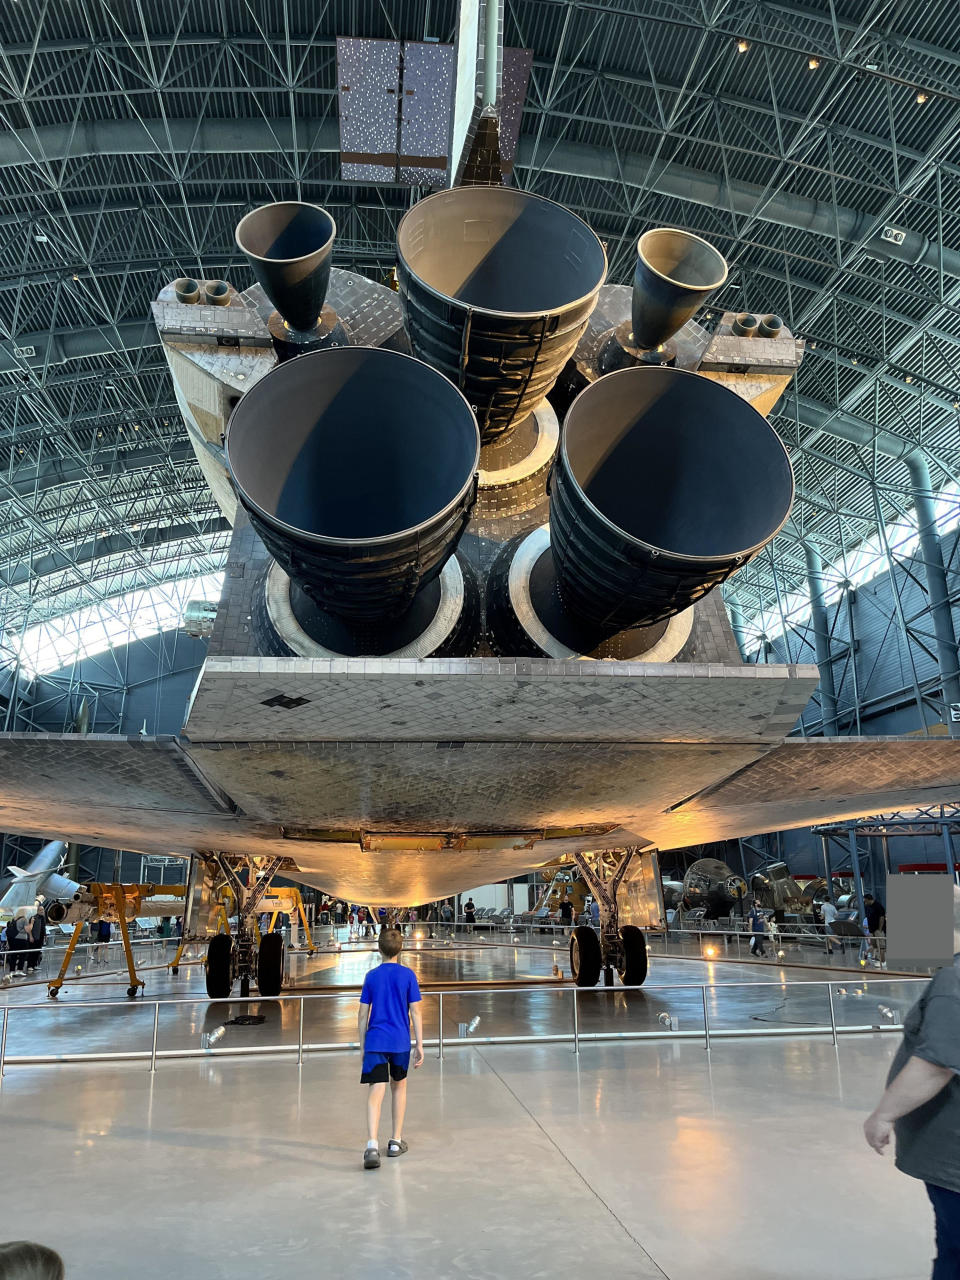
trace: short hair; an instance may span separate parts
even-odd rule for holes
[[[864,901],[874,901],[873,895],[869,893],[864,895]]]
[[[396,957],[401,951],[403,947],[403,938],[401,932],[395,928],[383,928],[380,933],[378,939],[378,947],[383,956],[389,959]]]
[[[65,1270],[63,1261],[59,1254],[46,1246],[27,1241],[13,1241],[0,1244],[0,1280],[64,1280]]]

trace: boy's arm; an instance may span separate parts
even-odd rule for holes
[[[372,1006],[361,1002],[358,1011],[358,1019],[357,1024],[359,1045],[361,1054],[364,1052],[364,1046],[366,1033],[368,1026],[370,1012]]]
[[[424,1058],[421,1002],[410,1004],[410,1014],[413,1024],[415,1039],[415,1046],[414,1067],[418,1068],[423,1064]]]

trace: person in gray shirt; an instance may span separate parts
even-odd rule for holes
[[[905,1019],[903,1041],[893,1062],[882,1098],[863,1126],[868,1144],[881,1155],[894,1132],[896,1137],[896,1166],[903,1172],[924,1182],[935,1212],[937,1254],[931,1280],[956,1280],[960,1275],[960,888],[954,888],[954,962],[937,972]]]

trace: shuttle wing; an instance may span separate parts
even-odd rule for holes
[[[284,874],[357,900],[424,901],[522,873],[567,851],[650,844],[663,849],[960,799],[960,740],[855,738],[755,742],[569,743],[359,744],[335,750],[330,744],[231,744],[223,751],[165,738],[0,734],[0,830],[151,853],[189,854],[213,850],[290,860]]]

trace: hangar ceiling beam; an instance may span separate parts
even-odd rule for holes
[[[875,215],[782,191],[771,196],[767,188],[639,154],[614,154],[592,145],[543,139],[544,160],[537,159],[533,138],[521,137],[516,160],[518,167],[604,181],[645,190],[847,242],[863,242],[865,252],[881,259],[924,265],[960,279],[960,252],[934,242],[907,227],[900,245],[882,240],[879,232],[872,231]],[[45,164],[92,155],[198,153],[214,154],[263,153],[290,155],[296,144],[312,152],[339,152],[339,128],[334,121],[298,120],[296,140],[289,120],[256,118],[228,119],[209,118],[198,122],[187,120],[105,120],[11,132],[0,138],[0,165]]]

